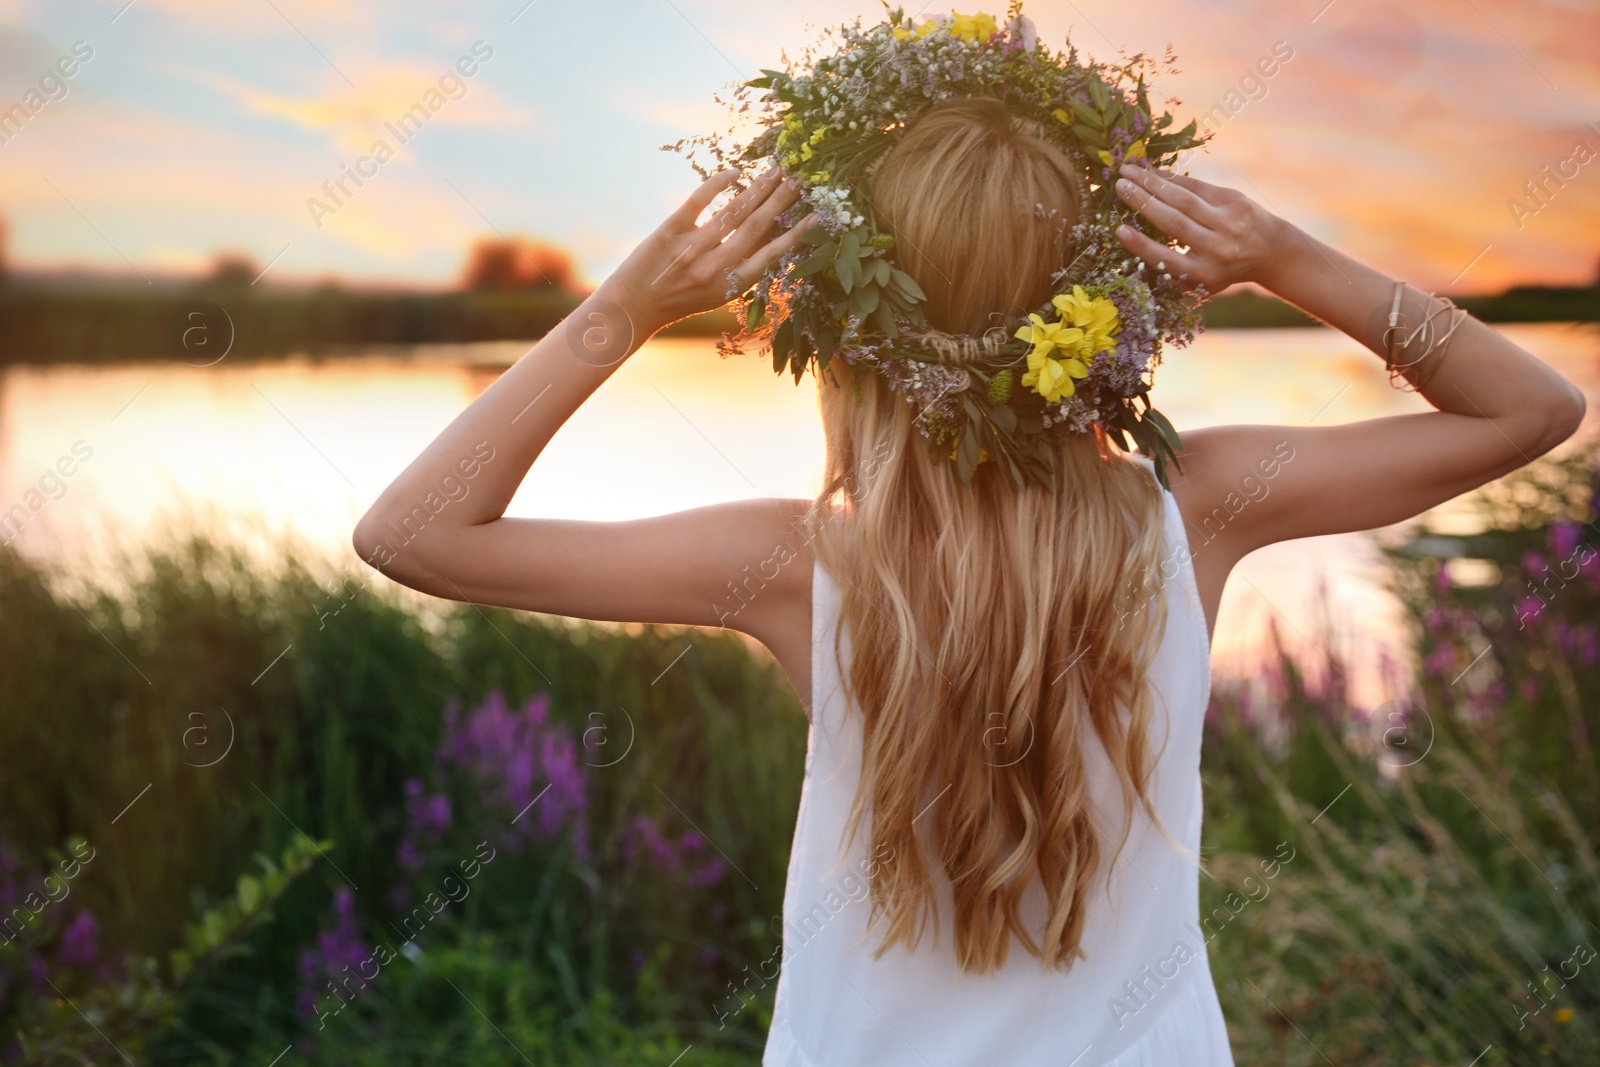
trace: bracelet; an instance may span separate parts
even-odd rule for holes
[[[1397,336],[1404,334],[1400,313],[1400,306],[1405,284],[1397,281],[1393,300],[1382,339],[1385,350],[1384,359],[1391,385],[1406,391],[1420,392],[1437,372],[1438,357],[1423,382],[1413,383],[1402,373],[1416,366],[1437,351],[1442,354],[1454,332],[1468,316],[1469,312],[1456,306],[1449,297],[1439,296],[1440,306],[1429,313],[1420,325],[1397,344]],[[1410,362],[1402,364],[1397,362],[1398,349],[1406,349],[1420,336],[1428,337],[1429,342],[1425,350]],[[1449,315],[1454,311],[1461,311],[1460,317],[1450,315],[1453,321],[1443,335],[1436,338],[1430,336],[1430,328],[1435,318],[1441,313]],[[1398,379],[1407,382],[1411,388],[1396,383]],[[1438,296],[1430,292],[1429,297]]]

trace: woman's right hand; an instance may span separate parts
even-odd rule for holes
[[[1132,226],[1124,225],[1117,229],[1118,239],[1149,266],[1172,273],[1187,290],[1203,285],[1213,297],[1235,283],[1248,281],[1263,283],[1292,227],[1237,191],[1178,174],[1125,164],[1116,188],[1120,198],[1161,231],[1177,240],[1186,252],[1161,244]]]

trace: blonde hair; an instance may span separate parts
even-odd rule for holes
[[[930,911],[939,920],[919,829],[925,831],[953,888],[955,955],[964,971],[987,974],[1005,963],[1012,934],[1047,968],[1067,969],[1082,953],[1086,905],[1106,851],[1096,828],[1111,826],[1091,808],[1084,751],[1100,743],[1120,781],[1124,813],[1112,858],[1125,844],[1137,804],[1160,826],[1150,799],[1152,698],[1145,680],[1167,612],[1158,596],[1152,610],[1130,610],[1127,590],[1147,585],[1161,557],[1165,499],[1148,469],[1117,454],[1100,431],[1061,440],[1051,485],[1021,488],[983,463],[970,487],[959,484],[952,464],[930,454],[909,405],[879,376],[834,361],[820,382],[827,455],[815,551],[842,591],[841,630],[849,632],[853,657],[840,676],[861,718],[862,774],[848,824],[852,843],[870,807],[872,853],[897,857],[873,873],[871,914],[888,919],[877,957],[899,942],[915,949]],[[870,196],[882,227],[895,235],[897,260],[926,291],[929,324],[946,330],[982,331],[995,313],[1018,314],[1043,304],[1066,254],[1062,229],[1037,216],[1035,203],[1077,218],[1079,180],[1069,159],[994,100],[962,99],[932,107],[910,126],[872,174]],[[1021,921],[1019,902],[1036,876],[1050,909],[1041,941]]]

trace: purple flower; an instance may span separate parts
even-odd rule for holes
[[[645,860],[656,870],[669,875],[682,876],[691,886],[704,887],[714,884],[726,874],[725,865],[716,855],[709,855],[709,843],[699,832],[692,829],[684,832],[675,843],[661,833],[646,815],[638,814],[630,820],[624,844],[624,852],[630,864]]]
[[[338,984],[353,977],[363,982],[359,974],[360,965],[371,957],[371,951],[360,935],[355,914],[353,892],[347,887],[342,887],[333,894],[333,924],[318,933],[313,947],[300,954],[299,965],[302,983],[298,1002],[303,1011],[312,1016],[316,1016],[316,998],[323,994],[329,981]],[[346,991],[354,992],[349,986],[345,986]]]
[[[98,924],[92,912],[86,908],[79,908],[62,933],[58,954],[58,962],[64,967],[83,969],[90,968],[99,957],[97,940]]]
[[[483,704],[462,720],[454,706],[446,711],[445,740],[438,753],[439,763],[455,767],[472,778],[474,789],[516,824],[516,830],[525,840],[537,834],[552,838],[570,827],[578,857],[589,860],[586,823],[587,797],[585,772],[579,758],[579,745],[567,731],[548,721],[549,697],[542,693],[535,696],[518,712],[509,708],[501,692],[490,693]],[[440,817],[436,809],[430,817]]]
[[[1569,624],[1564,620],[1557,620],[1555,627],[1555,638],[1557,646],[1563,657],[1569,659],[1574,657],[1576,650],[1573,631]]]
[[[1576,522],[1558,522],[1549,528],[1547,537],[1549,549],[1552,555],[1564,560],[1570,558],[1576,550],[1581,537],[1582,525]]]
[[[1521,569],[1528,574],[1538,574],[1548,569],[1544,558],[1537,552],[1529,551],[1524,553],[1521,562]]]
[[[1524,596],[1517,601],[1515,606],[1520,628],[1528,622],[1537,620],[1541,615],[1545,606],[1542,600],[1533,596]]]
[[[1453,583],[1449,576],[1447,567],[1442,562],[1434,569],[1432,582],[1434,591],[1437,595],[1442,596],[1449,593],[1453,586]]]

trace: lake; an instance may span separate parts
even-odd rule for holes
[[[80,366],[13,366],[0,371],[0,509],[42,484],[51,499],[11,542],[23,553],[47,562],[64,577],[116,581],[119,553],[200,525],[271,557],[289,553],[354,570],[361,566],[349,544],[350,529],[368,504],[438,431],[529,346],[514,342],[379,350],[348,357],[190,366],[181,362]],[[820,483],[823,443],[814,382],[775,376],[766,358],[720,359],[708,339],[657,339],[628,360],[556,436],[515,497],[509,512],[515,515],[608,520],[645,516],[748,496],[813,496]],[[1271,619],[1307,664],[1320,662],[1328,624],[1353,668],[1352,697],[1369,708],[1391,697],[1383,658],[1405,662],[1399,611],[1381,585],[1382,563],[1372,534],[1351,534],[1286,542],[1254,553],[1235,569],[1221,604],[1213,653],[1217,677],[1249,675]],[[1335,330],[1208,331],[1185,350],[1168,350],[1151,397],[1180,429],[1233,422],[1330,424],[1431,409],[1420,397],[1391,388],[1378,359]],[[1585,434],[1600,415],[1600,332],[1590,325],[1538,324],[1502,327],[1507,336],[1578,383],[1592,401]],[[1453,532],[1467,532],[1462,508],[1448,503],[1427,516]],[[1410,522],[1375,535],[1403,540]]]

